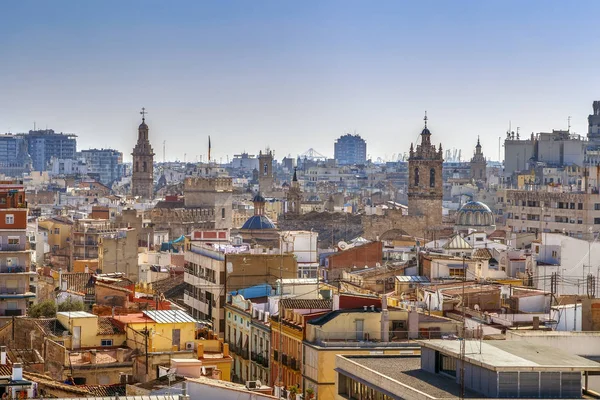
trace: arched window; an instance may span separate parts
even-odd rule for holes
[[[414,186],[418,186],[419,184],[419,169],[417,166],[414,171]]]
[[[268,173],[268,165],[269,164],[265,163],[264,164],[263,174],[266,176]]]
[[[136,161],[135,166],[135,171],[138,172],[139,172],[139,162]]]
[[[147,162],[145,161],[143,161],[143,172],[147,172]]]
[[[435,187],[435,170],[436,169],[432,168],[430,170],[430,187]]]
[[[480,171],[480,178],[483,178],[483,170],[480,169],[479,173]]]
[[[222,208],[221,213],[221,218],[224,219],[225,219],[225,208]]]

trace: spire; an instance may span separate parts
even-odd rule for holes
[[[478,148],[481,148],[480,139],[479,134],[478,137],[477,143],[476,147]]]
[[[428,119],[427,115],[427,111],[425,111],[424,120],[424,128],[427,129],[427,123]]]
[[[292,182],[296,182],[298,181],[297,176],[297,167],[294,167],[294,172],[292,180]]]

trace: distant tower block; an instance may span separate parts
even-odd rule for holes
[[[408,199],[409,215],[414,216],[425,216],[429,225],[438,225],[442,223],[442,200],[443,196],[442,179],[442,173],[443,155],[441,143],[438,150],[436,146],[431,144],[431,133],[427,126],[427,115],[424,116],[425,125],[421,135],[421,144],[417,144],[416,151],[411,143],[409,158],[409,174]]]
[[[142,122],[139,126],[138,131],[138,139],[132,153],[133,159],[133,170],[131,187],[132,189],[132,195],[148,200],[153,198],[153,161],[154,153],[148,137],[149,128],[145,121],[146,110],[142,107]]]
[[[265,195],[270,195],[273,190],[274,181],[273,170],[273,155],[271,150],[267,148],[266,152],[260,151],[259,156],[259,174],[258,178],[259,184],[259,191]]]

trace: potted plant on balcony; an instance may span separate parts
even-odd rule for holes
[[[291,400],[295,400],[297,396],[296,396],[298,393],[298,387],[296,386],[290,386],[288,390],[289,399]]]
[[[314,399],[315,394],[314,393],[314,389],[311,388],[307,388],[306,391],[306,398],[309,399]]]

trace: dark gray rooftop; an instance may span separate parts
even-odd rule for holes
[[[521,370],[536,371],[566,370],[573,371],[600,371],[600,363],[551,347],[536,345],[523,341],[489,341],[467,340],[465,344],[465,360],[470,363],[494,370],[515,371]],[[460,340],[427,340],[420,342],[423,347],[430,348],[455,357],[460,357]]]
[[[430,373],[421,369],[420,357],[395,356],[375,357],[353,356],[346,356],[346,358],[362,366],[399,382],[416,390],[438,399],[450,398],[457,399],[460,395],[460,385],[456,383],[453,379],[443,376]],[[481,395],[471,391],[465,390],[465,398],[481,398]]]

